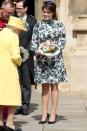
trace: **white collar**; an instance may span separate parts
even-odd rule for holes
[[[25,21],[26,23],[27,15],[24,16],[19,18]]]

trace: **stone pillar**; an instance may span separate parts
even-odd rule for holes
[[[69,26],[70,24],[69,25],[68,12],[68,1],[70,0],[57,0],[57,6],[58,4],[57,9],[58,17],[61,22],[65,25],[67,37],[67,41],[66,46],[64,50],[64,57],[65,65],[67,70],[67,74],[69,79],[68,82],[64,83],[61,83],[60,86],[60,90],[66,91],[70,91],[71,90],[70,87],[70,76],[71,78],[70,73],[70,54],[71,56],[70,50],[70,46],[69,48],[70,43],[68,41],[70,36],[70,40],[71,38],[71,34],[72,36],[71,31],[71,30]]]
[[[35,18],[36,16],[37,20],[41,20],[42,16],[42,7],[43,1],[41,0],[35,0]]]

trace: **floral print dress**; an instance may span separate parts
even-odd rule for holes
[[[64,49],[66,41],[66,35],[64,25],[58,21],[54,20],[47,21],[43,20],[41,21],[40,21],[34,26],[32,38],[30,49],[36,52],[37,52],[38,48],[42,42],[44,42],[48,40],[51,40],[57,44],[60,49],[60,51],[58,55],[51,57],[49,57],[42,55],[36,53],[35,66],[35,79],[34,77],[35,83],[46,83],[53,84],[61,82],[63,82],[67,81],[67,77],[66,70],[64,66],[64,63],[62,51]]]

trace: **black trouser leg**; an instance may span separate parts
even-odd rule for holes
[[[29,106],[31,97],[31,78],[29,70],[27,63],[24,64],[23,63],[20,69],[21,71],[21,77],[20,75],[21,79],[21,83],[22,95],[22,102],[23,106],[24,104]]]

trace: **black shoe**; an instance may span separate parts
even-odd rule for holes
[[[23,112],[23,111],[22,107],[18,107],[16,110],[15,115],[22,114]]]
[[[23,109],[22,115],[29,115],[29,108],[25,108],[27,109]]]
[[[47,114],[47,116],[45,120],[43,122],[42,119],[39,123],[39,124],[43,124],[47,123],[48,117],[49,119],[49,114]]]
[[[57,119],[57,115],[56,114],[55,119],[54,121],[48,121],[48,124],[52,124],[56,123]]]
[[[29,115],[29,105],[24,105],[22,106],[23,112],[22,110],[22,115]]]
[[[4,131],[22,131],[22,129],[20,128],[16,128],[15,126],[15,129],[13,129],[9,127],[5,126]]]
[[[0,124],[0,131],[4,131],[4,126],[1,126]]]
[[[48,124],[52,124],[56,123],[56,120],[52,121],[48,121]]]

